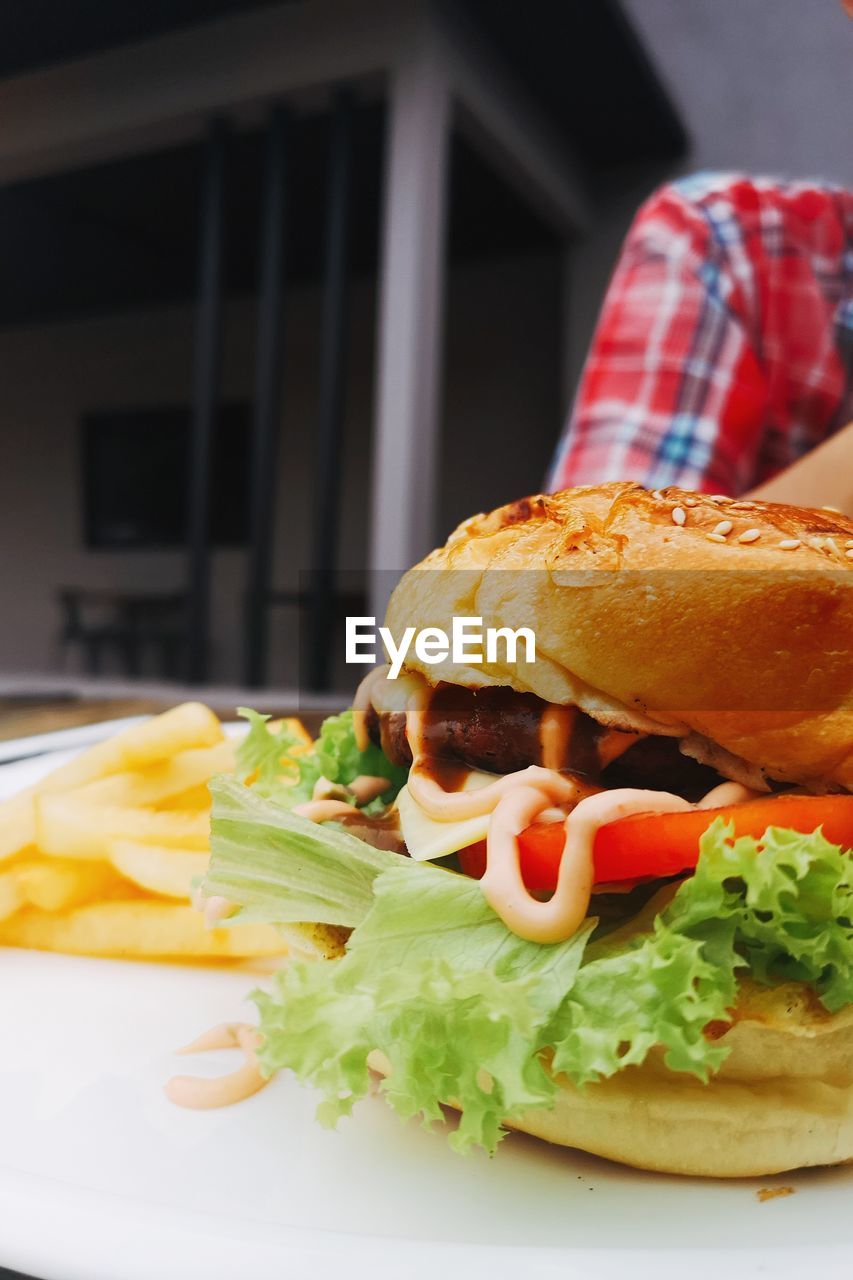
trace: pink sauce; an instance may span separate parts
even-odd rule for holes
[[[293,807],[292,812],[318,824],[345,816],[351,816],[360,812],[356,806],[337,800],[324,799],[307,801]]]
[[[761,797],[766,798],[766,793],[752,789],[738,782],[727,781],[715,787],[700,800],[695,807],[701,809],[708,809],[730,805]]]
[[[548,770],[560,770],[566,764],[571,736],[577,716],[577,708],[549,703],[542,714],[539,726],[540,754],[542,765]]]
[[[673,793],[634,789],[621,789],[593,794],[581,783],[545,767],[530,766],[474,790],[448,793],[424,765],[423,736],[429,693],[428,687],[412,695],[407,706],[406,731],[413,759],[408,785],[410,795],[429,817],[437,821],[459,821],[492,813],[487,838],[487,869],[480,883],[487,900],[509,929],[525,939],[549,944],[572,937],[587,915],[593,884],[593,847],[599,827],[633,814],[679,812],[739,802],[758,794],[736,783],[725,783],[713,789],[696,807]],[[555,893],[544,903],[529,894],[521,877],[517,836],[539,816],[553,817],[553,806],[574,806],[565,818],[565,840]],[[571,724],[569,715],[553,714],[540,731],[544,760],[551,762],[562,756]],[[633,736],[619,734],[613,756],[634,740]]]
[[[621,789],[594,794],[581,782],[557,772],[565,760],[576,709],[569,707],[549,707],[543,715],[539,733],[544,766],[531,766],[474,789],[447,791],[430,769],[424,753],[424,732],[431,690],[425,683],[413,691],[406,704],[406,733],[413,760],[408,782],[409,793],[422,810],[436,822],[455,822],[490,814],[486,871],[480,883],[491,906],[513,932],[534,942],[551,943],[570,938],[587,916],[593,884],[593,848],[598,828],[624,817],[642,813],[680,812],[741,802],[759,793],[730,781],[714,788],[696,807],[675,794],[650,790]],[[519,865],[518,835],[539,816],[564,821],[565,838],[556,891],[546,902],[533,898],[524,886]],[[363,726],[374,683],[385,678],[384,669],[377,668],[362,682],[357,695],[357,721]],[[604,746],[608,760],[620,754],[641,735],[613,732]],[[308,806],[298,806],[309,817]]]
[[[680,797],[667,793],[628,789],[603,792],[581,799],[565,819],[565,840],[555,892],[547,902],[538,901],[528,893],[521,876],[517,837],[553,799],[545,788],[519,785],[504,794],[492,814],[487,841],[487,868],[481,882],[487,901],[510,929],[522,938],[542,943],[554,943],[572,936],[582,923],[588,912],[594,877],[593,848],[596,835],[601,826],[632,814],[654,812],[682,812],[694,807]]]
[[[235,1048],[242,1050],[245,1059],[243,1064],[233,1072],[217,1077],[174,1076],[165,1085],[165,1094],[174,1104],[191,1109],[208,1109],[231,1105],[252,1096],[269,1082],[261,1073],[256,1054],[259,1043],[258,1029],[244,1023],[218,1025],[178,1051],[183,1054]]]
[[[390,667],[386,664],[373,668],[360,683],[353,701],[353,725],[355,741],[359,751],[365,751],[369,745],[369,737],[367,729],[367,716],[372,704],[372,693],[376,684],[385,681]]]
[[[207,898],[203,898],[201,905],[203,911],[205,922],[208,928],[213,928],[223,920],[231,916],[237,909],[236,904],[222,895],[213,895]]]
[[[390,789],[390,783],[388,778],[376,775],[360,775],[348,785],[348,789],[354,797],[359,806],[364,806]]]

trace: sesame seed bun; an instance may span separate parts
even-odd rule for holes
[[[530,497],[464,522],[441,547],[403,577],[390,602],[386,623],[398,640],[406,626],[452,628],[453,617],[481,616],[485,627],[532,627],[536,635],[536,662],[507,661],[502,648],[496,662],[423,664],[410,652],[406,665],[433,683],[444,681],[465,686],[506,685],[556,703],[577,705],[604,724],[648,730],[650,721],[662,731],[716,746],[776,779],[815,788],[853,789],[853,553],[853,522],[837,512],[708,497],[678,489],[651,492],[624,482]]]
[[[558,1094],[552,1108],[531,1111],[509,1127],[555,1144],[575,1148],[641,1169],[692,1176],[725,1177],[763,1176],[806,1167],[845,1163],[853,1161],[853,1007],[830,1016],[805,988],[791,984],[767,990],[744,982],[732,1027],[720,1039],[731,1051],[718,1074],[706,1084],[689,1075],[668,1071],[657,1051],[641,1067],[629,1067],[609,1079],[577,1090],[565,1077],[558,1077]],[[374,1053],[369,1064],[384,1075],[389,1072],[388,1060]]]

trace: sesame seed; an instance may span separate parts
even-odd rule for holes
[[[761,530],[756,528],[752,528],[739,535],[738,540],[739,543],[752,543],[758,540],[761,536]]]
[[[726,538],[722,535],[715,532],[710,532],[706,534],[706,539],[715,543],[724,544],[726,543]]]
[[[716,494],[711,496],[711,501],[723,503],[729,503],[733,500],[727,495],[723,494]]]
[[[841,554],[841,550],[834,538],[827,536],[825,540],[825,546],[834,554],[839,555]]]
[[[849,549],[853,549],[853,538],[845,540],[845,547]]]
[[[849,548],[851,549],[846,550],[845,554],[847,558],[853,560],[853,548]]]
[[[816,550],[821,551],[823,550],[823,539],[819,537],[809,537],[807,540],[809,546]]]
[[[678,526],[683,526],[685,523],[687,518],[685,510],[682,507],[678,506],[672,509],[671,514],[672,522]]]
[[[695,508],[698,504],[698,500],[695,498],[687,498],[683,500],[683,506],[686,508]]]
[[[729,520],[723,520],[716,525],[713,531],[716,534],[724,537],[733,531],[733,522]]]
[[[779,542],[778,546],[782,549],[791,550],[799,548],[802,544],[800,539],[786,539]]]
[[[837,514],[843,514],[840,508],[835,506],[827,505],[822,505],[819,509],[826,511]]]
[[[756,505],[754,502],[745,501],[731,503],[733,509],[742,510],[751,510],[755,509]]]
[[[658,501],[661,501],[663,498],[662,490],[657,489],[652,492],[652,497]]]

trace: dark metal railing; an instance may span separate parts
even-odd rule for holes
[[[292,596],[272,590],[274,527],[278,450],[281,428],[285,274],[291,121],[285,106],[272,107],[267,124],[260,235],[254,411],[250,444],[248,558],[243,622],[244,640],[243,682],[250,687],[262,687],[267,677],[269,608],[288,598],[304,615],[307,635],[305,681],[311,690],[327,690],[330,680],[330,637],[344,594],[336,590],[336,561],[339,536],[346,366],[346,336],[355,105],[354,90],[344,85],[334,94],[330,136],[320,341],[320,392],[314,444],[308,587]],[[212,447],[218,397],[221,348],[226,124],[218,118],[210,123],[204,147],[204,180],[199,222],[199,261],[188,501],[187,677],[200,684],[208,678],[210,607],[210,519]]]
[[[244,683],[251,688],[263,685],[266,672],[268,619],[267,614],[271,582],[276,471],[281,420],[283,339],[283,298],[287,189],[288,115],[282,106],[273,107],[268,123],[263,201],[262,205],[255,398],[250,477],[249,520],[249,549],[247,573]]]
[[[224,236],[225,161],[227,130],[224,120],[216,118],[209,124],[204,150],[204,183],[200,213],[198,279],[192,414],[189,455],[188,513],[187,678],[192,683],[204,683],[208,670],[210,591],[209,539],[212,444],[218,397],[222,331],[222,283]]]
[[[341,460],[345,400],[348,263],[348,236],[351,205],[354,98],[351,88],[340,88],[335,95],[331,132],[324,269],[324,285],[320,357],[320,395],[317,430],[315,435],[311,532],[311,582],[308,606],[307,686],[312,692],[329,689],[330,669],[330,637],[335,601],[335,568],[340,519]]]

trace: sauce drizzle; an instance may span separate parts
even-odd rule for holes
[[[548,704],[542,714],[539,725],[540,757],[543,767],[552,770],[559,770],[565,767],[571,738],[577,716],[577,708],[555,704]]]
[[[553,943],[567,939],[575,933],[587,915],[593,884],[593,846],[598,829],[603,825],[637,813],[686,811],[694,808],[687,800],[669,793],[624,789],[603,792],[581,799],[564,821],[565,836],[556,889],[552,897],[543,903],[528,893],[521,876],[517,837],[551,801],[546,788],[518,786],[504,795],[493,812],[487,840],[487,867],[481,882],[487,901],[510,929],[522,938],[541,943]]]
[[[340,800],[326,799],[318,799],[304,802],[294,806],[291,812],[314,822],[319,823],[359,814],[359,809],[355,806]]]
[[[164,1090],[168,1099],[176,1105],[191,1109],[210,1109],[231,1105],[252,1096],[270,1081],[261,1074],[256,1054],[261,1039],[256,1028],[246,1023],[223,1023],[204,1033],[195,1040],[177,1051],[183,1055],[220,1049],[236,1048],[242,1050],[245,1058],[243,1065],[231,1073],[217,1077],[175,1076],[166,1083]]]
[[[372,705],[372,696],[375,685],[380,682],[384,682],[390,669],[388,663],[374,667],[359,684],[353,702],[353,728],[355,741],[359,751],[364,752],[368,748],[370,739],[367,728],[367,717]]]
[[[413,688],[405,704],[406,734],[412,758],[407,790],[417,805],[434,821],[451,823],[490,814],[486,846],[486,870],[480,884],[489,903],[511,931],[528,940],[549,944],[572,937],[587,915],[594,880],[593,847],[599,827],[635,814],[680,812],[740,802],[760,794],[735,782],[718,785],[695,806],[674,793],[628,788],[602,791],[558,771],[565,766],[577,708],[550,705],[542,715],[538,732],[543,765],[533,765],[502,776],[482,786],[464,789],[455,774],[427,756],[426,733],[432,688],[423,681]],[[544,816],[563,821],[565,834],[556,890],[547,902],[532,897],[524,885],[520,869],[518,835],[537,818]],[[615,758],[636,741],[641,733],[614,731],[605,732],[599,751],[602,765]],[[361,684],[356,701],[369,705],[373,682],[386,679],[384,670],[376,668]]]

